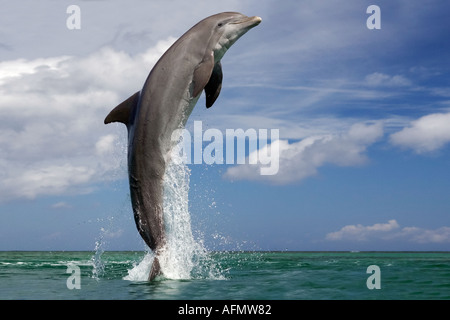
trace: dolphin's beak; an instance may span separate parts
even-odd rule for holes
[[[232,24],[247,24],[247,27],[252,28],[260,24],[262,20],[261,18],[257,16],[252,16],[254,17],[249,17],[246,19],[245,19],[235,22],[229,23]]]
[[[251,22],[252,20],[254,24],[253,26],[259,25],[262,21],[262,18],[258,16],[253,16],[255,17],[251,17],[250,20]]]

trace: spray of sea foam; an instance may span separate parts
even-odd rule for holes
[[[165,249],[160,254],[159,260],[164,278],[173,279],[225,279],[220,268],[209,255],[203,245],[202,241],[194,239],[191,227],[191,220],[188,201],[189,191],[190,171],[181,156],[178,144],[172,152],[171,159],[165,173],[164,186],[164,219],[166,232],[167,242]],[[134,281],[146,281],[154,258],[153,252],[148,252],[141,262],[128,271],[128,275],[123,279]]]

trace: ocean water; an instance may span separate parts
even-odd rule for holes
[[[385,299],[406,300],[419,299],[450,300],[450,253],[436,252],[210,252],[203,255],[190,266],[190,275],[183,271],[177,275],[172,271],[169,277],[163,276],[150,283],[145,280],[152,258],[149,252],[104,252],[99,255],[95,252],[37,252],[0,252],[0,299],[41,300],[51,299],[88,300],[140,300],[145,299],[160,300],[296,300],[311,299],[344,300],[356,299],[360,300]],[[378,277],[379,289],[369,289],[368,284],[375,284],[374,276]],[[379,273],[367,272],[368,266],[378,266]]]

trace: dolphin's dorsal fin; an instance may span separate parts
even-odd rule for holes
[[[212,106],[218,97],[220,93],[222,85],[222,81],[223,77],[221,62],[219,60],[215,65],[209,81],[205,87],[206,101],[206,107],[209,108]]]
[[[105,119],[104,122],[106,124],[114,122],[119,122],[123,123],[128,126],[130,117],[130,115],[138,104],[140,92],[136,92],[136,93],[121,103],[112,110]]]
[[[193,78],[194,87],[193,90],[193,97],[197,97],[202,91],[205,87],[209,81],[214,68],[214,56],[212,51],[211,54],[205,56],[198,66],[195,68]]]

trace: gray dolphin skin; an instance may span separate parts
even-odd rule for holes
[[[166,167],[170,160],[170,152],[173,144],[172,135],[175,129],[183,128],[204,89],[206,96],[206,108],[212,107],[219,94],[222,84],[222,71],[221,60],[226,51],[243,35],[262,21],[260,17],[249,17],[236,12],[224,12],[209,17],[199,22],[178,39],[163,55],[152,69],[141,91],[137,92],[112,110],[105,119],[103,123],[120,122],[127,126],[128,134],[128,167],[131,201],[136,225],[140,235],[155,255],[149,277],[149,282],[161,273],[159,257],[166,244],[166,240],[163,213],[163,183]]]

